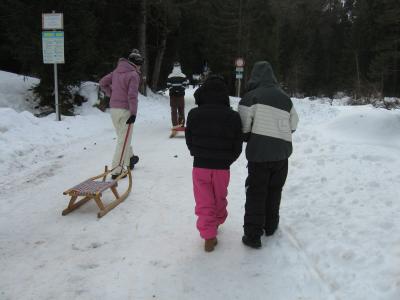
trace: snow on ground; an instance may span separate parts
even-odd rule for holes
[[[289,176],[283,193],[280,228],[274,237],[263,238],[263,249],[255,250],[244,247],[241,243],[246,163],[244,153],[232,167],[229,194],[229,218],[219,232],[219,243],[213,253],[205,253],[195,225],[191,178],[191,159],[182,136],[168,139],[170,123],[169,100],[163,95],[140,96],[139,113],[134,129],[133,147],[140,160],[134,171],[133,190],[127,199],[102,219],[96,218],[97,208],[93,202],[62,218],[61,213],[69,201],[61,192],[87,178],[102,172],[104,165],[110,163],[114,147],[114,133],[109,115],[96,110],[86,102],[76,117],[64,117],[62,122],[56,122],[54,114],[39,119],[26,112],[16,112],[9,108],[0,108],[0,299],[272,299],[276,300],[307,299],[396,300],[400,298],[400,204],[398,200],[400,175],[400,112],[362,106],[356,107],[332,105],[323,101],[293,100],[300,117],[299,127],[294,136],[294,154],[290,159]],[[187,110],[194,105],[193,90],[189,90],[186,98]],[[85,92],[93,96],[94,88],[91,84]],[[232,99],[232,106],[236,109],[237,99]],[[5,95],[0,84],[0,96]]]
[[[30,90],[33,86],[39,83],[38,79],[30,77],[7,72],[3,71],[0,71],[0,108],[8,107],[20,112],[25,110],[32,111],[34,106],[36,105],[35,103],[27,100],[27,99],[31,99],[33,94]]]

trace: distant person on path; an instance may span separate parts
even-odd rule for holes
[[[167,86],[169,89],[170,102],[171,112],[171,119],[173,128],[176,127],[184,127],[185,123],[185,102],[184,104],[185,88],[189,82],[185,74],[182,73],[181,66],[179,62],[175,62],[173,66],[173,70],[169,75],[167,81]]]
[[[199,86],[200,80],[200,74],[193,74],[192,77],[192,83],[193,89],[197,87],[195,86]]]
[[[139,161],[139,157],[134,155],[131,146],[132,130],[133,124],[136,119],[138,103],[138,91],[140,80],[140,67],[143,63],[143,59],[138,50],[134,48],[127,58],[120,58],[117,66],[114,71],[103,77],[100,81],[100,88],[110,99],[110,109],[112,121],[117,134],[117,143],[111,168],[115,168],[111,175],[113,179],[117,178],[123,170],[118,166],[123,148],[128,126],[127,124],[132,124],[130,133],[127,140],[128,149],[124,151],[123,165],[133,169],[135,164]]]
[[[246,152],[246,157],[248,161],[248,176],[245,183],[246,191],[246,197],[244,221],[244,235],[242,240],[245,245],[254,248],[261,248],[261,237],[265,231],[266,236],[274,235],[279,223],[279,212],[282,189],[285,183],[288,171],[288,159],[292,152],[292,133],[296,130],[299,119],[290,97],[281,90],[272,69],[271,65],[266,60],[255,63],[246,87],[246,92],[239,104],[239,112],[242,122],[244,137],[247,143]]]
[[[187,125],[185,135],[187,147],[194,158],[192,174],[194,196],[196,204],[195,211],[197,218],[197,227],[201,236],[205,241],[204,249],[208,252],[213,251],[217,241],[217,232],[218,226],[224,223],[227,217],[227,198],[230,175],[230,166],[239,156],[242,150],[242,132],[240,115],[230,107],[228,90],[222,78],[217,76],[211,76],[205,82],[194,94],[195,100],[198,107],[192,109],[188,114]]]

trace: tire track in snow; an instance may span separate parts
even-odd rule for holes
[[[296,249],[301,258],[304,262],[310,273],[315,279],[319,281],[321,285],[325,290],[328,295],[328,300],[340,300],[335,294],[335,289],[334,285],[326,280],[323,273],[316,265],[309,256],[305,250],[301,243],[297,238],[294,232],[291,227],[286,225],[287,226],[280,226],[281,230],[287,238],[292,247]]]

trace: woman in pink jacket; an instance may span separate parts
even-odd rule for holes
[[[110,98],[110,109],[112,121],[117,134],[117,143],[111,168],[115,168],[112,174],[114,180],[122,171],[121,165],[119,166],[121,154],[124,144],[126,133],[128,128],[127,124],[132,124],[131,127],[135,121],[137,113],[138,101],[138,91],[140,80],[140,67],[143,63],[143,59],[137,49],[133,49],[128,58],[120,58],[117,66],[114,71],[103,77],[99,82],[101,90]],[[132,130],[131,130],[127,139],[128,149],[124,150],[123,165],[132,169],[139,159],[138,156],[133,155],[131,144]]]

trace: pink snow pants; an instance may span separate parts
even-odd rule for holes
[[[227,205],[227,200],[228,188],[230,177],[230,170],[222,170],[199,168],[194,167],[192,173],[194,195],[196,204],[195,209],[195,213],[198,217],[197,222],[197,227],[200,233],[200,236],[204,239],[211,239],[217,236],[217,227],[225,222],[228,214],[226,209]]]

